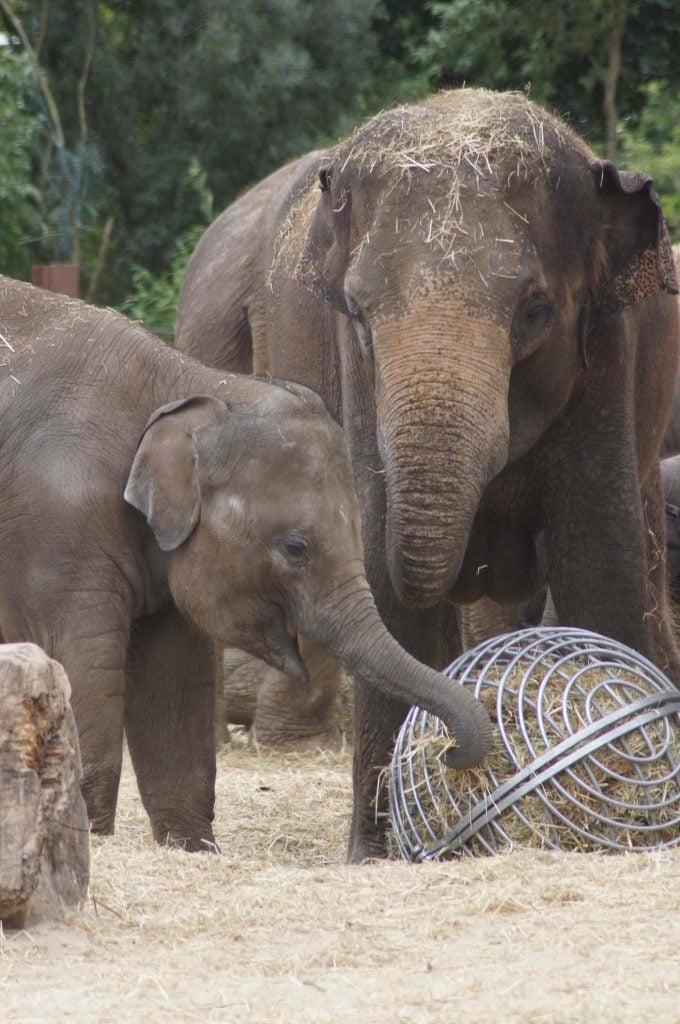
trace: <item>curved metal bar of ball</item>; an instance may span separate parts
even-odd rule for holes
[[[507,751],[517,768],[521,768],[504,729],[502,710],[504,693],[509,689],[517,697],[519,717],[517,724],[527,747],[537,757],[524,717],[527,705],[532,708],[541,729],[546,747],[550,747],[556,736],[561,740],[565,739],[564,725],[549,714],[548,719],[553,734],[549,740],[544,729],[541,715],[543,695],[550,678],[562,674],[561,669],[576,659],[587,657],[588,661],[577,673],[577,677],[595,667],[632,671],[638,677],[657,684],[662,691],[677,692],[676,687],[656,666],[638,652],[627,648],[608,637],[575,627],[534,627],[492,637],[476,648],[472,660],[466,651],[444,672],[450,676],[457,676],[460,683],[474,686],[478,697],[483,683],[492,683],[484,677],[484,669],[474,678],[479,661],[501,660],[504,668],[500,679],[492,681],[497,690],[497,725]],[[549,668],[534,700],[525,696],[525,687],[537,668],[545,669],[544,661],[548,658],[558,659]],[[518,687],[508,687],[509,677],[521,666],[521,681]],[[539,790],[538,795],[550,816],[555,816],[557,812]],[[513,812],[531,828],[530,824],[516,805]],[[584,781],[568,769],[567,773],[582,786]],[[498,787],[497,778],[490,772],[492,782]],[[577,680],[572,678],[567,689],[571,689]],[[587,693],[576,684],[583,698]],[[491,831],[500,827],[497,821]],[[640,771],[640,782],[645,784]]]
[[[444,670],[444,674],[451,678],[459,676],[459,682],[465,683],[478,663],[490,652],[520,655],[527,653],[535,643],[550,641],[550,647],[542,651],[542,656],[550,655],[564,647],[565,643],[586,642],[590,645],[588,653],[606,652],[636,667],[644,667],[660,684],[662,688],[669,691],[676,689],[673,683],[648,659],[632,649],[627,649],[616,641],[592,631],[573,627],[557,627],[539,626],[497,635],[481,643],[471,651],[464,652]],[[578,650],[577,655],[586,652]],[[474,651],[474,657],[469,657]]]
[[[575,772],[568,766],[561,775],[570,778],[575,788],[571,790],[562,785],[557,777],[551,781],[558,791],[574,808],[588,812],[589,816],[614,829],[620,828],[620,821],[610,818],[605,811],[608,806],[628,810],[634,810],[638,805],[607,794],[595,778],[594,769],[599,768],[610,779],[625,784],[632,780],[618,773],[598,757],[599,750],[614,749],[611,743],[607,742],[580,763],[581,773]],[[645,729],[634,730],[635,734],[643,734],[649,754],[645,758],[627,752],[627,738],[632,732],[620,737],[621,744],[615,752],[625,758],[637,774],[636,784],[642,787],[657,787],[674,779],[678,773],[678,766],[672,767],[665,776],[646,780],[640,765],[658,760],[668,749],[670,737],[669,718],[665,715],[647,724],[664,727],[666,734],[662,751],[653,750]],[[609,670],[619,670],[624,667],[620,662],[600,662],[580,669],[571,677],[562,697],[562,723],[549,714],[545,720],[561,739],[580,731],[569,720],[569,703],[575,689],[587,705],[594,691],[583,688],[580,684],[581,677],[593,667]],[[636,681],[610,677],[602,686],[620,701],[620,695],[614,692],[611,683],[618,682],[635,691],[636,700],[618,706],[630,711],[649,692]],[[664,801],[644,804],[645,811],[653,816],[674,803],[677,797],[674,794]],[[602,806],[600,812],[584,804],[578,797],[579,793],[592,797]],[[568,818],[562,817],[545,794],[537,794],[550,812],[568,822]],[[537,716],[546,748],[551,746],[547,736],[543,716]],[[655,821],[648,826],[640,825],[640,831],[655,831],[661,826]],[[538,754],[528,735],[525,741],[530,753],[537,758]],[[588,722],[602,722],[606,716],[594,718],[589,715]],[[641,681],[649,682],[645,676],[641,676],[636,665],[636,674]],[[537,703],[541,709],[543,705],[542,694]],[[543,682],[547,682],[551,673],[551,669]],[[563,723],[567,729],[559,728]]]
[[[429,824],[428,818],[423,809],[418,795],[419,785],[413,771],[413,757],[409,757],[403,748],[405,738],[418,727],[420,738],[424,738],[430,718],[434,721],[436,730],[441,733],[444,727],[440,719],[414,706],[410,710],[397,736],[392,756],[391,769],[388,775],[388,793],[389,811],[394,833],[399,850],[404,859],[413,861],[419,859],[421,852],[425,848],[418,832],[418,825],[410,811],[407,797],[411,797],[420,815],[420,819],[433,840],[437,838]],[[435,800],[430,783],[429,774],[425,763],[424,770],[424,781],[431,799]],[[412,842],[412,836],[416,836],[416,841]]]
[[[680,693],[654,693],[634,705],[614,711],[606,718],[587,727],[577,734],[568,738],[515,775],[472,809],[467,819],[448,831],[435,845],[420,853],[422,860],[429,859],[447,848],[454,851],[461,846],[477,832],[479,828],[495,819],[510,805],[573,763],[601,746],[604,737],[609,742],[630,731],[667,714],[680,714]],[[587,744],[581,745],[583,739],[593,737]],[[616,722],[622,722],[616,728],[610,729]]]
[[[510,663],[505,663],[501,681],[494,681],[501,697],[504,683],[519,661],[526,658],[534,647],[532,656],[534,667],[541,659],[568,650],[559,658],[560,664],[586,652],[593,657],[605,652],[616,655],[618,667],[646,668],[663,689],[677,692],[668,678],[652,663],[637,652],[631,651],[629,657],[615,641],[591,631],[577,628],[535,627],[496,636],[477,646],[472,657],[470,652],[465,652],[445,669],[444,673],[450,677],[458,676],[458,683],[473,685],[477,696],[483,672],[476,679],[472,678],[477,667],[490,652],[496,656],[510,655]],[[395,753],[395,764],[389,779],[389,795],[395,835],[402,854],[414,859],[424,850],[421,838],[414,845],[406,832],[400,811],[404,807],[412,834],[418,835],[417,829],[405,799],[404,780],[395,766],[403,754],[400,747]],[[585,652],[569,650],[570,644],[587,642],[588,647]],[[418,709],[413,709],[400,736],[405,736],[407,727],[417,717]],[[411,794],[419,805],[415,780],[411,778]],[[499,707],[499,730],[503,733],[502,720]],[[428,789],[430,780],[428,775],[425,781]],[[426,821],[427,832],[433,834]],[[409,763],[409,775],[412,767]]]
[[[551,783],[573,808],[586,811],[590,817],[615,830],[620,829],[621,823],[607,814],[607,807],[616,807],[623,811],[634,810],[638,807],[637,803],[609,795],[595,777],[593,769],[598,768],[611,780],[623,783],[631,782],[629,778],[613,770],[606,762],[599,759],[598,753],[607,747],[626,759],[637,775],[636,784],[641,787],[659,787],[672,780],[678,775],[679,765],[672,765],[663,777],[645,778],[641,765],[658,761],[661,756],[667,755],[671,737],[669,717],[664,715],[647,724],[665,730],[662,750],[653,749],[645,728],[634,730],[619,738],[621,742],[616,748],[608,741],[581,763],[583,775],[568,767]],[[634,669],[639,682],[634,679],[623,679],[613,674],[599,685],[620,701],[620,695],[614,688],[614,683],[635,692],[638,702],[647,694],[640,682],[649,682],[631,657],[628,667],[619,660],[597,662],[596,668],[615,674],[623,668]],[[562,716],[567,727],[567,736],[577,731],[569,720],[569,700],[575,688],[585,700],[586,711],[595,691],[584,689],[580,684],[581,677],[594,666],[584,666],[571,677],[562,697]],[[644,811],[654,819],[649,825],[639,824],[638,831],[651,832],[670,827],[668,822],[660,823],[656,814],[675,804],[676,795],[672,794],[665,800],[645,803]],[[634,755],[627,748],[628,737],[634,733],[643,735],[649,756]],[[552,813],[587,836],[588,832],[580,829],[554,807],[548,798],[539,792],[539,797]],[[594,798],[600,805],[600,811],[581,803],[578,793]],[[569,790],[560,781],[561,777],[570,778],[575,788]],[[628,704],[618,704],[627,709],[637,707],[637,701],[629,700]],[[589,715],[588,721],[603,721],[606,716],[594,718]],[[557,723],[548,715],[548,720],[554,729]],[[611,844],[618,848],[619,844],[613,839]]]

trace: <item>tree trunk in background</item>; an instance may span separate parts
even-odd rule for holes
[[[64,669],[34,644],[0,645],[0,920],[6,925],[22,927],[63,917],[65,909],[78,906],[86,896],[89,877],[89,828],[84,802],[80,792],[81,762],[75,722],[69,701],[70,687]]]
[[[628,12],[628,5],[627,0],[611,0],[611,15],[612,19],[607,50],[607,65],[604,73],[603,82],[604,90],[603,107],[606,134],[605,149],[605,158],[615,163],[617,151],[617,119],[616,93],[621,67],[621,55],[622,43]]]

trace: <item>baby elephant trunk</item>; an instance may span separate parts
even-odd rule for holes
[[[405,651],[390,634],[380,618],[367,583],[359,594],[344,600],[344,607],[339,615],[337,609],[328,621],[333,621],[333,627],[313,637],[335,656],[346,671],[355,678],[364,680],[393,698],[408,705],[416,705],[438,716],[449,728],[456,740],[456,749],[446,763],[462,768],[477,764],[488,754],[492,741],[492,726],[486,710],[470,691],[419,662]]]

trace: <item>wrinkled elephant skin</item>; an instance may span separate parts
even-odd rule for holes
[[[449,603],[525,601],[544,584],[536,553],[536,537],[544,535],[548,579],[560,621],[602,632],[632,646],[677,675],[678,665],[663,593],[663,508],[658,472],[659,445],[667,424],[678,359],[677,281],[665,224],[650,178],[598,159],[569,128],[523,96],[463,88],[379,114],[333,148],[287,166],[234,204],[205,232],[188,265],[178,308],[177,344],[210,365],[272,372],[317,390],[347,434],[359,497],[368,576],[379,608],[392,633],[423,661],[439,666],[454,653]],[[382,855],[385,838],[373,804],[377,771],[388,761],[391,738],[404,709],[366,686],[357,695],[355,734],[355,802],[350,854],[353,859]],[[620,513],[614,524],[607,502],[615,493]]]
[[[365,576],[357,502],[345,437],[316,394],[303,387],[216,372],[177,352],[121,315],[0,277],[0,438],[0,628],[5,641],[33,641],[64,666],[70,679],[83,763],[85,800],[94,831],[112,832],[125,731],[142,798],[157,839],[195,850],[212,846],[215,762],[213,723],[215,697],[213,644],[236,645],[307,685],[297,635],[319,642],[351,672],[406,702],[421,704],[446,718],[459,740],[461,763],[479,761],[489,749],[492,728],[480,703],[401,649],[381,623]]]

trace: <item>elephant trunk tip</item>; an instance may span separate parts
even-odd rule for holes
[[[481,763],[491,751],[494,737],[493,725],[485,707],[470,691],[455,683],[457,689],[454,707],[443,715],[439,715],[454,735],[457,744],[446,751],[445,760],[447,766],[459,769],[468,769]]]

